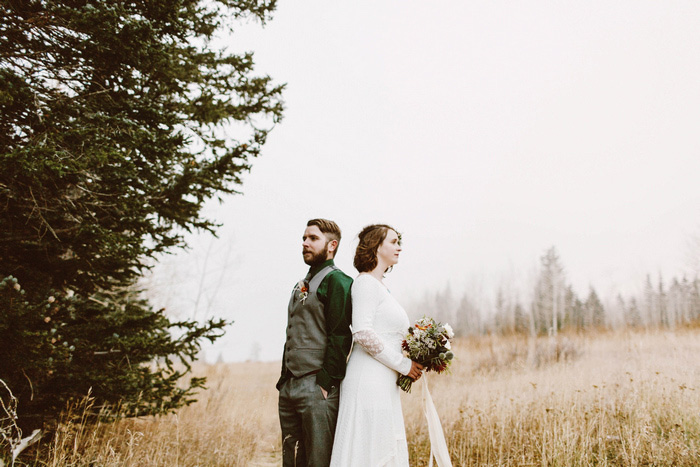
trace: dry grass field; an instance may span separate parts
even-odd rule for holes
[[[523,337],[488,337],[459,341],[455,347],[457,356],[450,375],[428,375],[431,393],[440,414],[454,466],[700,466],[700,329],[641,333],[614,333],[529,340]],[[54,444],[42,448],[50,450],[48,466],[281,466],[275,383],[279,369],[278,363],[241,363],[199,367],[198,372],[209,377],[209,390],[201,395],[199,402],[171,416],[128,420],[90,427],[80,423],[63,423]],[[421,385],[403,399],[412,467],[428,465],[429,443],[421,402]]]

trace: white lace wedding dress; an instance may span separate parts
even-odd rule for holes
[[[348,362],[346,375],[340,386],[340,405],[330,467],[408,467],[408,452],[400,398],[400,388],[395,384],[399,373],[407,375],[411,368],[411,361],[402,354],[401,345],[410,324],[405,311],[380,281],[368,274],[360,274],[354,281],[351,291],[353,308],[352,321],[354,346]]]

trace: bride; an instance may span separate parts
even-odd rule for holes
[[[405,311],[390,293],[383,282],[384,273],[398,262],[401,245],[399,234],[390,226],[379,224],[365,227],[360,234],[353,265],[360,273],[353,283],[351,291],[353,309],[352,320],[354,348],[349,359],[345,376],[340,388],[340,405],[330,467],[376,467],[385,466],[408,467],[408,452],[399,391],[396,381],[399,373],[411,377],[414,381],[420,378],[422,365],[403,356],[400,346],[410,324]]]

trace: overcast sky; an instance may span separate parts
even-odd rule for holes
[[[354,278],[352,260],[357,234],[364,225],[377,222],[392,224],[404,235],[403,258],[385,282],[405,307],[426,293],[444,288],[489,296],[499,284],[511,289],[527,291],[544,250],[556,245],[570,281],[581,296],[593,285],[603,296],[640,290],[646,273],[669,277],[687,272],[687,242],[700,228],[700,1],[408,1],[281,1],[273,19],[262,29],[256,22],[244,25],[226,41],[231,51],[254,50],[257,73],[268,74],[278,83],[287,83],[285,120],[274,129],[241,188],[242,194],[210,207],[210,214],[224,224],[217,242],[194,237],[191,251],[169,258],[155,271],[156,301],[175,311],[188,311],[201,288],[200,304],[211,299],[210,313],[236,321],[224,339],[207,353],[209,359],[221,352],[225,360],[242,360],[254,354],[268,361],[281,358],[289,292],[307,270],[301,258],[301,236],[307,219],[323,216],[337,221],[344,233],[336,263]],[[208,275],[202,277],[208,250]]]

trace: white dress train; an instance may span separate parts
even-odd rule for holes
[[[399,373],[407,375],[411,368],[411,360],[402,354],[401,345],[410,324],[405,311],[380,281],[368,274],[360,274],[353,283],[351,293],[353,306],[352,319],[354,346],[347,365],[346,375],[341,384],[339,412],[332,453],[331,467],[408,467],[408,452],[399,389],[396,382]]]

